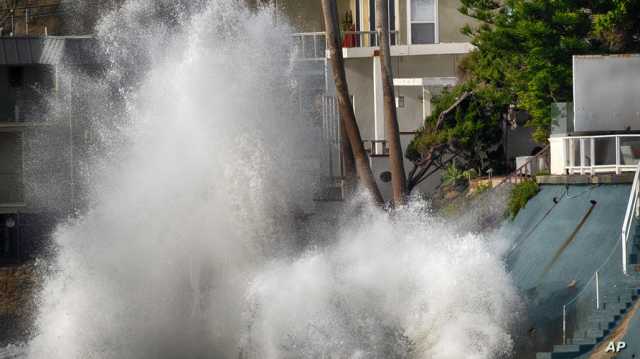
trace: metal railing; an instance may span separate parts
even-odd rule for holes
[[[587,331],[592,328],[590,319],[599,313],[604,312],[608,306],[614,305],[621,300],[619,293],[624,291],[624,285],[616,275],[614,269],[609,266],[614,255],[617,250],[618,245],[615,245],[605,259],[587,280],[580,291],[571,299],[562,305],[562,344],[567,344],[571,343],[573,338],[587,336]],[[607,318],[603,321],[607,324]]]
[[[635,171],[637,163],[640,159],[640,134],[626,134],[624,135],[571,136],[560,138],[563,142],[563,160],[565,171],[569,174],[576,174],[617,173]]]
[[[632,228],[632,224],[639,215],[640,207],[639,209],[640,183],[640,164],[637,164],[636,170],[630,194],[624,219],[621,234],[622,258],[622,268],[625,275],[627,274],[627,248],[628,242]]]
[[[362,47],[375,47],[379,46],[379,35],[377,31],[347,31],[343,33],[343,42],[342,44],[343,48]],[[390,42],[390,46],[394,46],[398,45],[399,39],[399,31],[389,31]]]
[[[516,184],[530,178],[537,173],[533,173],[533,168],[540,170],[549,169],[550,161],[550,146],[547,146],[507,176],[493,188],[497,188],[507,183],[512,184]],[[540,166],[540,162],[544,163]]]
[[[311,60],[321,60],[326,58],[326,50],[327,48],[325,34],[324,32],[309,32],[307,33],[296,33],[292,34],[294,41],[294,46],[300,59]],[[379,35],[377,31],[346,31],[342,33],[342,48],[376,47],[379,46]],[[399,31],[390,31],[390,45],[394,46],[399,44]]]
[[[296,33],[292,34],[295,49],[299,58],[311,60],[324,60],[326,57],[326,40],[324,32],[311,32],[307,33]]]

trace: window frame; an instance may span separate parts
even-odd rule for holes
[[[434,21],[411,21],[412,13],[411,9],[413,0],[407,0],[407,41],[408,45],[431,45],[429,44],[414,44],[412,37],[412,24],[434,24],[434,44],[440,43],[439,38],[439,13],[438,15],[439,0],[434,0]]]

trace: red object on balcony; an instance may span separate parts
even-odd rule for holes
[[[343,40],[342,47],[344,48],[348,48],[357,47],[357,36],[354,34],[345,34]],[[349,29],[350,32],[355,30],[355,25],[352,25]]]

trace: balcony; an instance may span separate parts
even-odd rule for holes
[[[399,31],[390,31],[391,52],[391,56],[434,55],[459,54],[465,54],[470,52],[475,48],[470,43],[466,42],[423,44],[418,45],[402,43]],[[349,31],[343,33],[342,47],[344,59],[357,58],[372,57],[379,44],[379,34],[375,31]],[[312,32],[310,33],[299,33],[293,34],[295,50],[299,60],[323,60],[326,56],[326,44],[324,32]]]
[[[640,159],[640,134],[612,134],[608,135],[574,136],[550,137],[550,143],[552,151],[551,166],[551,172],[555,174],[588,174],[611,173],[634,172]]]

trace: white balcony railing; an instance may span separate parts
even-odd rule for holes
[[[296,33],[292,35],[294,41],[294,45],[297,57],[300,59],[315,60],[324,60],[326,56],[326,40],[324,32],[311,32],[307,33]]]
[[[292,35],[298,58],[310,60],[320,60],[325,58],[326,54],[326,41],[324,32],[310,32],[306,33],[296,33]],[[379,34],[375,31],[347,31],[342,34],[343,37],[341,47],[346,48],[375,47],[379,46]],[[399,44],[399,31],[390,31],[390,45],[394,46]]]
[[[561,153],[554,155],[552,152],[552,157],[561,156],[560,160],[563,162],[564,172],[571,174],[584,174],[611,173],[631,172],[636,171],[637,166],[640,159],[640,134],[625,134],[621,135],[574,136],[556,138],[551,138],[552,141],[562,141]]]

